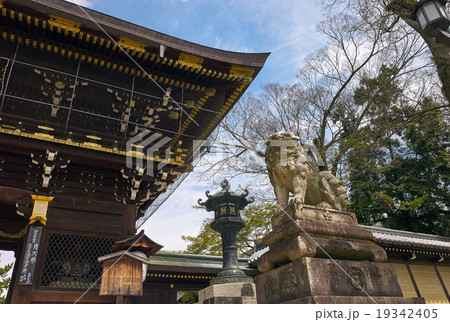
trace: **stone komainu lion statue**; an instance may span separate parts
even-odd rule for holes
[[[294,206],[310,205],[319,207],[345,211],[347,207],[348,201],[347,194],[342,182],[328,171],[320,171],[318,166],[313,157],[306,155],[303,148],[298,142],[298,138],[291,132],[277,132],[269,137],[266,143],[267,147],[265,157],[267,167],[271,184],[273,185],[278,204],[281,208],[287,208],[289,199],[289,193],[293,193],[293,200]],[[285,142],[279,140],[286,140]]]

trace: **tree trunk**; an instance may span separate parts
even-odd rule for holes
[[[440,79],[442,83],[442,91],[449,102],[450,100],[450,47],[442,43],[437,43],[435,38],[427,36],[420,32],[419,24],[410,17],[413,11],[415,0],[391,0],[387,8],[388,10],[397,15],[416,31],[420,33],[422,37],[428,46],[435,64]]]

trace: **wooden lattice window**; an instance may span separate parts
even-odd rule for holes
[[[82,289],[99,289],[100,285],[100,279],[102,272],[102,268],[101,263],[98,263],[97,258],[110,253],[110,249],[114,243],[113,239],[60,234],[53,234],[49,236],[49,241],[46,253],[40,284],[40,287]]]

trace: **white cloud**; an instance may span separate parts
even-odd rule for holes
[[[73,3],[80,6],[87,7],[88,7],[92,8],[94,5],[94,1],[92,0],[63,0],[65,1]]]
[[[213,215],[202,209],[195,209],[192,206],[197,204],[197,200],[200,198],[206,199],[204,191],[218,189],[206,186],[199,182],[197,178],[191,174],[186,179],[170,197],[148,220],[140,229],[144,229],[147,236],[156,242],[164,246],[163,250],[172,250],[177,251],[186,249],[187,244],[181,238],[182,235],[196,236],[199,232],[203,219]]]
[[[246,1],[230,1],[222,14],[227,17],[227,24],[226,28],[220,23],[209,22],[208,26],[204,28],[198,40],[202,43],[206,43],[214,47],[231,51],[246,52],[272,52],[258,79],[266,78],[263,83],[276,82],[291,84],[296,81],[296,75],[307,54],[323,45],[323,41],[314,28],[323,17],[319,1],[301,0],[267,0],[263,1],[257,0],[248,0]]]
[[[0,267],[2,267],[6,265],[15,261],[14,254],[13,252],[7,251],[0,251]]]
[[[270,0],[269,1],[259,2],[260,4],[253,18],[258,26],[258,31],[264,33],[272,40],[268,43],[272,47],[263,49],[272,52],[268,62],[262,72],[263,74],[273,74],[272,79],[267,80],[268,82],[293,83],[296,79],[296,75],[300,66],[302,65],[306,55],[322,45],[320,37],[315,30],[315,26],[319,23],[322,18],[322,14],[320,10],[320,2],[314,2],[307,0],[286,0],[282,2]],[[285,77],[289,74],[289,78]]]

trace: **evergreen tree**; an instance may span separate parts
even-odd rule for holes
[[[241,217],[245,220],[246,226],[238,232],[237,240],[238,256],[249,257],[253,252],[258,242],[261,242],[262,238],[269,233],[271,223],[270,219],[276,206],[262,202],[261,204],[254,204],[250,205],[241,213]],[[185,252],[194,254],[222,255],[222,244],[220,234],[214,231],[210,226],[211,222],[215,219],[212,217],[208,217],[203,222],[199,234],[196,236],[182,236],[183,240],[189,243]]]
[[[403,230],[444,235],[450,235],[449,209],[450,205],[450,161],[449,147],[450,131],[444,110],[429,98],[422,100],[417,106],[405,105],[400,109],[396,104],[398,90],[386,75],[393,72],[384,66],[378,77],[373,79],[363,79],[354,96],[355,103],[362,104],[369,100],[377,101],[372,111],[372,121],[352,142],[352,147],[347,159],[350,187],[350,210],[355,211],[361,224],[371,224],[380,223],[385,227]],[[379,98],[372,94],[382,88]]]
[[[12,268],[13,267],[13,263],[12,263],[0,268],[0,304],[5,304],[6,296],[6,294],[4,294],[7,290],[9,286],[11,279],[10,277],[7,277],[9,272]]]
[[[198,302],[198,292],[184,291],[179,293],[180,297],[177,299],[177,303],[180,304],[194,304]]]

